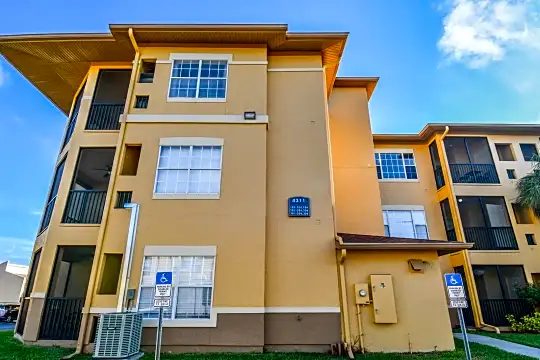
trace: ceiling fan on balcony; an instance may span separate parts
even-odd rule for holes
[[[105,168],[94,168],[93,170],[99,171],[103,171],[104,173],[103,178],[109,178],[111,174],[112,170],[112,165],[106,165]]]

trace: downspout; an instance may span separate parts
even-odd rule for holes
[[[470,262],[469,254],[467,250],[462,250],[463,254],[464,262],[464,269],[468,286],[469,284],[469,295],[473,303],[473,308],[477,311],[473,311],[473,316],[475,321],[480,327],[484,327],[492,329],[498,334],[500,334],[500,330],[498,327],[488,324],[484,323],[478,298],[477,291],[474,279],[474,275],[472,272],[472,266]],[[441,136],[440,140],[442,145],[444,146],[443,142],[448,133],[450,129],[449,126],[445,126],[445,130]],[[448,167],[448,162],[445,151],[442,152]],[[455,194],[451,194],[455,199]],[[461,241],[466,241],[463,237]],[[459,218],[461,229],[461,221]],[[450,176],[448,176],[450,181]]]
[[[340,249],[337,254],[338,270],[339,277],[340,295],[340,305],[341,309],[343,326],[342,329],[343,330],[342,339],[347,352],[350,359],[354,359],[355,357],[352,349],[352,345],[350,331],[350,324],[348,304],[348,300],[346,288],[346,277],[344,264],[347,254],[345,249]],[[343,240],[340,236],[336,235],[336,240],[341,244],[343,244]]]
[[[123,205],[125,209],[131,209],[131,213],[128,234],[124,256],[124,262],[120,279],[120,283],[119,296],[117,306],[117,312],[125,312],[125,302],[127,290],[130,278],[133,253],[135,243],[140,204],[132,203],[127,203]]]
[[[133,90],[135,85],[139,66],[140,56],[139,48],[134,37],[132,28],[129,28],[128,34],[135,51],[135,56],[129,85],[126,97],[126,101],[123,113],[120,118],[121,126],[111,172],[111,176],[107,192],[102,219],[102,225],[99,230],[95,254],[88,286],[85,304],[82,314],[80,330],[76,348],[74,353],[67,355],[62,359],[70,359],[75,356],[82,353],[90,312],[90,306],[92,302],[95,291],[97,277],[106,228],[112,203],[113,191],[116,182],[119,160],[122,153],[122,146],[125,137],[127,114],[131,106]]]

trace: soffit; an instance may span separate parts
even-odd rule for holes
[[[331,92],[347,36],[347,33],[287,33],[287,25],[221,25],[110,25],[111,34],[55,34],[0,36],[0,53],[39,90],[67,115],[70,109],[74,95],[82,82],[91,64],[98,62],[121,62],[132,61],[135,53],[128,35],[129,28],[133,28],[135,40],[142,46],[146,46],[183,43],[188,44],[219,44],[256,45],[265,46],[271,51],[276,53],[314,51],[321,52],[326,72],[327,94]]]

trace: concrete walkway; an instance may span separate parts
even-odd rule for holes
[[[486,345],[494,347],[511,353],[523,355],[531,357],[531,358],[540,359],[540,349],[523,345],[510,342],[489,337],[475,334],[468,333],[469,342],[472,342]],[[454,333],[454,337],[462,340],[463,338],[462,333]]]

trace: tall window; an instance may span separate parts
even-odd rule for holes
[[[63,174],[65,162],[65,157],[61,163],[57,166],[48,198],[45,208],[40,227],[40,233],[44,230],[49,226],[52,215],[57,194],[60,184],[61,179]]]
[[[143,313],[143,317],[153,319],[158,318],[158,309],[153,307],[153,302],[156,272],[169,271],[173,272],[173,289],[171,306],[164,309],[164,319],[209,319],[211,313],[215,257],[211,256],[147,256],[144,260],[138,305],[138,311]]]
[[[169,93],[169,98],[192,98],[215,99],[224,99],[226,95],[227,75],[227,60],[175,60],[173,65]]]
[[[222,146],[161,146],[155,186],[155,194],[219,194],[220,190],[221,170]]]
[[[414,155],[412,152],[400,153],[382,153],[376,152],[375,156],[378,179],[418,179]]]
[[[384,210],[383,213],[385,232],[386,236],[409,238],[425,239],[429,239],[426,220],[424,211],[420,210]]]

